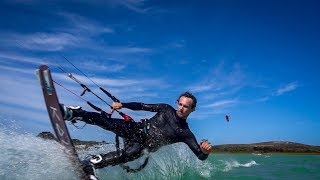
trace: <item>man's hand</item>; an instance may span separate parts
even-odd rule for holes
[[[113,102],[112,107],[114,109],[121,109],[122,108],[122,104],[117,102]]]
[[[113,102],[112,106],[111,115],[115,110],[120,109],[122,108],[122,104],[117,102]]]
[[[200,147],[203,153],[208,154],[210,154],[212,147],[212,145],[208,142],[206,141],[208,140],[202,140],[201,144],[200,142]]]

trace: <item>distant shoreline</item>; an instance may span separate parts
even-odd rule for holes
[[[315,146],[298,143],[294,142],[284,141],[271,141],[267,142],[264,142],[248,144],[234,144],[214,145],[211,154],[255,154],[260,155],[258,154],[264,155],[273,154],[304,155],[302,154],[311,155],[320,155],[320,146]],[[110,144],[104,141],[100,142],[94,141],[84,141],[76,139],[73,139],[73,142],[76,147],[87,148],[92,146],[106,144]],[[50,132],[40,132],[37,136],[44,139],[48,139],[55,140],[54,135]]]
[[[260,156],[275,155],[320,155],[320,153],[293,153],[283,152],[267,153],[263,154],[265,153],[259,153],[261,154],[246,152],[232,152],[234,153],[226,152],[212,152],[209,154],[235,154],[239,155],[244,154],[242,155],[252,154],[258,154],[256,155],[258,156],[262,155]]]
[[[247,144],[231,144],[219,145],[213,146],[212,153],[246,153],[265,154],[316,154],[320,154],[320,146],[315,146],[302,144],[300,143],[285,141],[268,141],[270,142],[266,142]]]

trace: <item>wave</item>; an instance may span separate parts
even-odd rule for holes
[[[45,140],[28,133],[17,133],[13,127],[7,128],[0,125],[0,145],[1,149],[0,160],[0,179],[31,179],[35,180],[46,179],[78,179],[74,168],[65,155],[63,151],[64,148],[57,142],[50,140]],[[100,179],[200,179],[207,179],[213,176],[213,165],[208,161],[200,161],[184,143],[178,143],[176,144],[160,148],[157,152],[149,153],[149,163],[142,171],[135,173],[128,173],[119,166],[113,166],[96,170]],[[94,147],[84,150],[78,151],[80,159],[85,159],[90,154],[106,153],[115,150],[114,144],[106,144],[108,145]],[[134,161],[126,164],[133,168],[138,167],[143,163],[146,155]]]
[[[245,163],[241,163],[236,160],[219,160],[224,163],[225,166],[223,170],[225,172],[227,172],[233,169],[233,168],[244,167],[248,167],[246,168],[250,167],[258,165],[260,165],[255,162],[257,161],[251,160],[250,161]]]
[[[22,134],[1,128],[0,131],[0,145],[1,149],[0,160],[0,179],[60,179],[77,179],[73,168],[71,164],[68,160],[64,155],[63,151],[63,147],[57,143],[53,141],[44,140],[34,136],[30,134]]]
[[[147,166],[143,170],[136,173],[127,173],[119,166],[115,166],[97,170],[97,175],[103,179],[169,179],[197,179],[202,178],[208,179],[213,175],[212,172],[213,166],[210,162],[206,161],[199,161],[184,143],[179,143],[168,146],[162,147],[156,152],[150,154],[146,153],[149,157],[149,161]],[[143,163],[146,155],[132,162],[126,163],[132,168],[136,168]],[[110,149],[110,145],[109,147],[106,149]]]

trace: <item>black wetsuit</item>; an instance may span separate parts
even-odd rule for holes
[[[176,110],[171,106],[167,104],[146,104],[135,102],[129,103],[122,103],[123,107],[133,110],[142,110],[146,111],[157,112],[155,115],[144,123],[140,122],[131,122],[120,119],[110,118],[110,114],[102,113],[90,112],[82,110],[77,110],[73,112],[75,116],[82,117],[84,122],[91,124],[100,126],[100,127],[113,132],[121,137],[125,138],[125,148],[121,151],[116,151],[105,154],[101,154],[103,160],[98,163],[94,164],[95,168],[102,168],[111,165],[115,165],[127,162],[139,158],[142,154],[143,149],[147,149],[150,151],[155,151],[162,146],[179,142],[183,142],[186,143],[196,156],[201,160],[205,160],[209,155],[203,153],[200,148],[193,133],[191,132],[185,119],[179,118],[176,114]]]

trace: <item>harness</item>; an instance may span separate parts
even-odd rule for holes
[[[149,154],[144,161],[139,167],[135,169],[131,168],[127,165],[121,164],[119,165],[128,173],[132,173],[137,172],[143,169],[147,164],[149,160]],[[148,131],[150,127],[150,123],[149,123],[148,119],[141,119],[140,125],[142,125],[142,127],[140,126],[138,131],[142,131],[144,134],[147,139],[148,133]],[[126,144],[125,146],[126,141],[127,140],[123,138],[124,148],[122,149],[120,149],[119,137],[117,134],[115,137],[116,150],[119,154],[122,150],[125,150]]]

